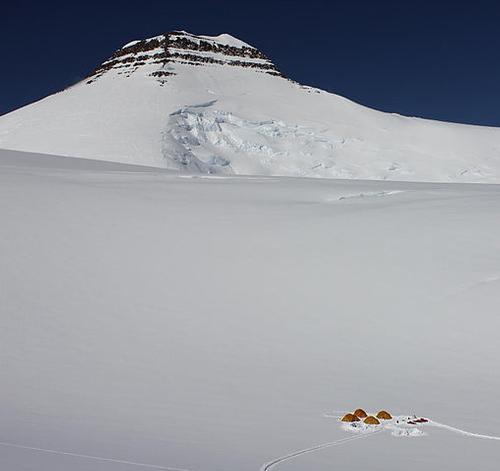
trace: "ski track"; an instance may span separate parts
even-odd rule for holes
[[[471,437],[492,440],[500,440],[500,436],[493,436],[468,432],[451,426],[430,420],[429,425],[447,430],[452,432]]]
[[[190,471],[183,468],[169,467],[158,465],[130,461],[112,458],[101,457],[97,456],[76,453],[50,449],[40,448],[6,442],[0,442],[0,446],[34,451],[57,455],[70,456],[85,459],[122,464],[131,466],[170,471]]]
[[[297,451],[293,452],[289,454],[275,459],[265,464],[261,467],[260,471],[269,471],[273,468],[279,464],[297,457],[323,449],[339,445],[355,440],[368,437],[375,434],[382,432],[384,430],[376,430],[376,431],[364,434],[349,437],[337,440],[333,442],[326,443]]]

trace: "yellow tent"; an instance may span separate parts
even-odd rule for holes
[[[379,419],[386,420],[391,420],[392,418],[391,414],[384,410],[382,410],[375,416]]]
[[[348,413],[341,419],[341,421],[346,422],[356,422],[360,420],[359,418],[352,414]]]
[[[354,415],[361,419],[363,419],[367,417],[367,413],[362,409],[356,409],[356,412],[355,410]]]
[[[380,423],[380,422],[377,418],[372,416],[368,416],[364,421],[364,423],[371,425],[379,425]]]

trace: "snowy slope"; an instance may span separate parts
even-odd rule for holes
[[[145,40],[132,42],[117,51],[84,81],[68,89],[0,118],[0,147],[4,148],[113,161],[181,170],[190,173],[247,174],[376,179],[472,182],[500,182],[500,129],[436,122],[384,113],[366,108],[336,95],[300,85],[284,78],[265,55],[243,42],[226,34],[215,37],[195,36],[182,31]]]
[[[0,289],[0,469],[14,471],[127,471],[176,467],[196,471],[259,471],[263,465],[300,450],[327,443],[338,443],[279,463],[270,471],[381,470],[497,471],[500,443],[433,427],[421,438],[395,438],[388,431],[339,443],[347,436],[336,420],[322,414],[359,407],[402,414],[417,413],[465,431],[498,436],[500,428],[499,326],[500,282],[500,186],[318,180],[269,177],[188,178],[157,169],[0,151]]]

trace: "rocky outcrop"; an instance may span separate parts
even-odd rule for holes
[[[174,31],[160,36],[130,43],[115,52],[112,56],[93,71],[88,77],[87,83],[92,83],[106,73],[113,70],[128,77],[142,66],[153,66],[149,75],[162,82],[175,73],[164,69],[170,64],[198,65],[203,66],[210,65],[240,67],[250,68],[256,71],[277,76],[283,76],[273,63],[260,51],[243,43],[227,44],[215,38],[203,37],[180,31]]]

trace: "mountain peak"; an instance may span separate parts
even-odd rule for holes
[[[119,49],[88,76],[88,83],[92,83],[108,72],[113,71],[120,75],[129,76],[138,70],[146,67],[149,76],[154,77],[160,82],[164,82],[168,76],[176,74],[172,70],[171,64],[176,64],[192,66],[231,66],[251,68],[256,71],[278,76],[282,75],[273,63],[262,52],[246,43],[226,33],[214,36],[195,35],[185,31],[174,31],[143,40],[136,40],[128,43]]]
[[[238,48],[248,48],[255,49],[254,47],[231,35],[226,33],[223,33],[217,36],[195,35],[191,33],[184,31],[175,31],[175,33],[181,33],[185,35],[193,38],[197,38],[205,40],[219,44],[224,46],[228,46]]]

